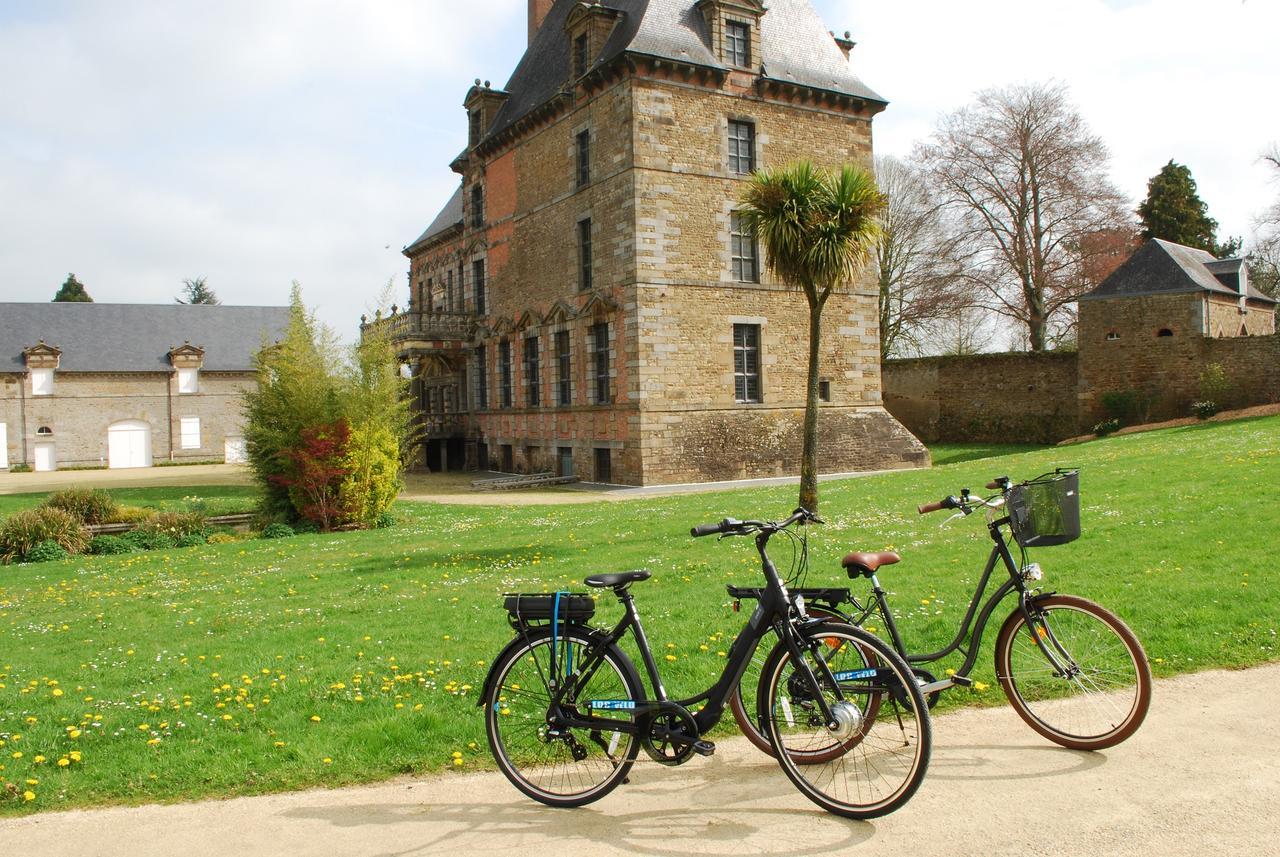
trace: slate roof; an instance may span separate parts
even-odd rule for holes
[[[168,351],[189,341],[205,350],[203,369],[210,371],[251,371],[253,354],[267,341],[277,341],[285,334],[289,321],[289,307],[86,303],[0,303],[0,372],[26,372],[23,350],[41,340],[62,350],[58,371],[93,372],[171,372]]]
[[[885,100],[860,81],[808,0],[770,0],[761,22],[762,77],[850,95],[883,104]],[[692,0],[606,0],[605,5],[624,13],[592,68],[607,64],[625,52],[727,70],[714,53],[704,19]],[[577,0],[557,0],[504,89],[510,95],[486,134],[487,138],[502,132],[524,116],[559,93],[569,76],[570,48],[563,27]]]
[[[460,184],[444,207],[423,233],[413,242],[405,248],[404,253],[410,253],[433,238],[443,233],[452,227],[461,224],[464,217],[462,188]]]
[[[1149,239],[1095,289],[1080,298],[1086,300],[1156,294],[1192,293],[1206,291],[1224,296],[1239,297],[1238,285],[1243,259],[1217,260],[1209,252],[1158,239]],[[1276,300],[1260,292],[1250,284],[1247,288],[1248,299],[1274,304]]]
[[[761,21],[762,74],[764,78],[853,96],[881,104],[887,102],[858,78],[832,36],[808,0],[770,0]],[[694,0],[606,0],[603,4],[624,14],[591,69],[602,66],[627,53],[677,61],[727,71],[712,49],[710,34]],[[560,93],[569,77],[570,47],[563,28],[578,0],[557,0],[504,88],[508,97],[484,136],[486,140],[500,133]],[[404,250],[407,254],[463,219],[460,187],[425,232]]]

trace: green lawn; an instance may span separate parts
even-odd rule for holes
[[[937,466],[980,460],[1045,449],[1045,445],[1018,444],[965,443],[937,443],[929,446],[933,464]]]
[[[219,515],[253,511],[259,495],[256,487],[244,485],[203,485],[188,487],[112,488],[105,490],[122,505],[139,506],[160,510],[187,511],[197,510],[209,515]],[[37,506],[49,496],[48,492],[22,494],[0,495],[0,519],[17,511]]]
[[[0,798],[0,814],[64,807],[240,794],[375,780],[399,773],[489,767],[476,696],[490,659],[510,636],[498,595],[504,592],[573,588],[589,573],[646,566],[656,575],[635,589],[651,640],[661,650],[668,690],[687,694],[708,685],[743,617],[732,613],[722,584],[755,582],[759,576],[748,540],[689,539],[689,526],[725,517],[783,517],[795,504],[794,488],[764,488],[583,506],[493,507],[400,504],[401,525],[389,530],[259,541],[0,569],[0,782],[14,783],[18,794]],[[944,515],[917,517],[913,507],[1001,474],[1030,477],[1064,463],[1082,466],[1084,538],[1033,556],[1045,566],[1045,588],[1088,596],[1120,612],[1144,641],[1157,676],[1218,666],[1240,667],[1276,659],[1280,598],[1274,554],[1280,491],[1280,418],[1273,417],[1115,437],[1062,449],[1043,449],[822,485],[822,513],[829,523],[813,535],[811,585],[843,583],[838,557],[848,550],[895,548],[905,560],[881,574],[899,606],[904,633],[914,648],[935,649],[948,640],[987,552],[986,531],[975,518],[940,527]],[[951,692],[950,703],[998,704],[988,651],[976,676],[988,689]],[[601,600],[598,619],[616,620],[618,605]]]

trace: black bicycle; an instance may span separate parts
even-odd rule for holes
[[[1153,681],[1143,647],[1129,627],[1111,611],[1085,598],[1033,589],[1043,575],[1039,564],[1027,562],[1026,548],[1064,544],[1080,536],[1078,472],[1058,470],[1018,484],[1003,476],[985,486],[999,493],[980,499],[964,488],[959,495],[917,507],[920,515],[951,508],[961,518],[983,508],[993,548],[956,636],[946,647],[931,653],[911,654],[907,650],[877,576],[877,569],[901,561],[897,552],[848,553],[841,562],[851,578],[865,577],[871,584],[871,597],[864,604],[844,590],[812,590],[826,595],[825,613],[833,620],[859,625],[878,614],[895,650],[910,664],[931,709],[944,689],[954,686],[970,686],[983,635],[997,605],[1014,592],[1018,602],[998,631],[995,647],[996,677],[1017,714],[1035,731],[1061,746],[1081,750],[1102,750],[1126,740],[1139,728],[1149,709]],[[772,747],[758,720],[738,718],[740,728],[757,747],[772,753]],[[953,675],[939,679],[923,667],[958,652],[965,658]],[[1009,575],[985,603],[981,602],[998,561]],[[1005,527],[1020,550],[1020,561],[1015,561]]]
[[[691,535],[754,536],[766,583],[751,615],[728,652],[723,673],[711,688],[694,697],[670,699],[643,629],[629,586],[651,576],[646,570],[591,576],[584,583],[596,589],[611,589],[623,607],[623,616],[612,630],[589,627],[596,601],[588,594],[506,595],[505,606],[516,636],[494,661],[481,695],[489,745],[501,771],[525,795],[551,806],[578,806],[599,799],[623,782],[642,748],[658,764],[680,765],[696,754],[711,755],[716,747],[703,737],[719,720],[762,639],[772,633],[778,637],[759,677],[757,719],[787,776],[807,797],[830,812],[852,818],[873,818],[892,812],[911,798],[926,774],[932,733],[926,703],[906,663],[884,642],[862,629],[808,617],[802,601],[789,594],[766,550],[770,538],[792,526],[818,523],[817,517],[801,508],[783,522],[732,520],[694,528]],[[617,644],[631,631],[654,694],[650,698],[633,662]]]

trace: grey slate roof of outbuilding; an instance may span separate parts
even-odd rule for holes
[[[848,61],[808,0],[770,0],[761,21],[762,77],[848,95],[882,104],[886,101],[855,76]],[[591,68],[608,63],[625,52],[726,70],[712,49],[706,23],[693,0],[606,0],[605,5],[624,14]],[[504,88],[509,97],[485,134],[486,139],[502,132],[561,92],[569,78],[570,48],[563,28],[577,0],[557,0]],[[463,220],[462,195],[460,187],[424,233],[405,249],[409,252]]]
[[[1237,283],[1243,260],[1217,260],[1209,252],[1158,239],[1149,239],[1095,289],[1080,298],[1086,300],[1156,294],[1192,293],[1206,291],[1225,296],[1239,297],[1238,287],[1232,288],[1219,277],[1225,277],[1231,282]],[[1250,284],[1247,288],[1248,299],[1275,304],[1276,300],[1265,295]]]
[[[289,325],[289,307],[84,303],[0,303],[0,372],[26,372],[23,350],[41,341],[62,350],[58,371],[91,372],[171,372],[168,351],[187,342],[205,350],[203,369],[207,371],[251,371],[253,354],[266,342],[279,341]]]

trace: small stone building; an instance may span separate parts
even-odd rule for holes
[[[418,464],[436,470],[475,467],[512,471],[551,471],[606,483],[657,484],[794,474],[799,466],[807,348],[807,303],[768,274],[759,244],[735,211],[751,171],[805,158],[826,166],[871,163],[872,119],[887,103],[854,75],[848,58],[854,42],[831,34],[806,0],[529,0],[529,48],[503,89],[477,81],[464,98],[469,143],[451,164],[461,184],[428,227],[404,252],[411,262],[409,310],[380,320],[415,376],[415,402],[427,432]],[[877,299],[874,284],[863,278],[838,291],[826,305],[821,356],[820,470],[832,472],[919,465],[928,462],[927,450],[882,408],[880,394]]]
[[[252,355],[263,346],[282,338],[288,324],[289,308],[199,305],[142,305],[87,303],[0,303],[0,471],[21,465],[37,471],[71,467],[147,467],[161,461],[244,461],[240,392],[255,381]]]

